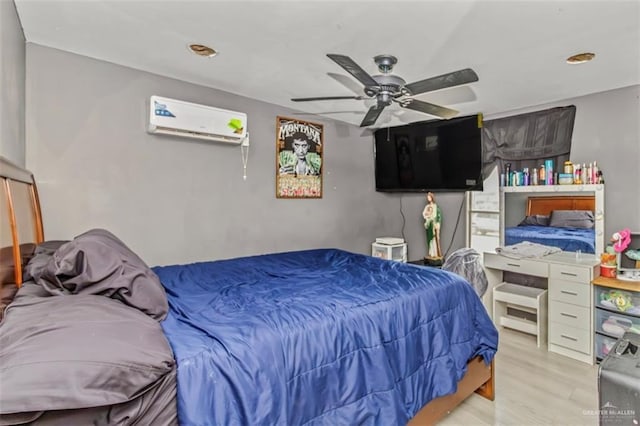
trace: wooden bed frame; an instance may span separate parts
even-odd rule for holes
[[[44,234],[39,199],[33,175],[25,170],[0,157],[0,176],[3,194],[0,195],[0,210],[2,210],[0,228],[0,320],[3,316],[4,308],[12,300],[22,283],[22,272],[23,266],[30,258],[36,245],[42,242]]]
[[[407,424],[411,426],[417,426],[430,425],[434,424],[452,411],[458,405],[475,392],[483,397],[493,401],[495,396],[495,389],[494,385],[495,381],[495,359],[490,365],[486,365],[484,361],[481,357],[476,357],[467,364],[467,371],[465,375],[458,383],[458,388],[456,393],[437,398],[431,401],[421,409],[413,419]]]
[[[589,210],[595,213],[595,196],[538,196],[536,197],[528,197],[527,202],[526,215],[550,215],[553,210]]]
[[[44,239],[43,225],[39,200],[34,177],[31,173],[13,164],[0,156],[0,177],[2,181],[3,191],[0,208],[5,209],[9,223],[0,224],[0,247],[2,247],[0,263],[0,277],[5,277],[1,286],[11,292],[10,301],[22,282],[22,268],[31,255],[36,244],[41,243]],[[434,399],[424,406],[408,424],[415,426],[434,424],[474,392],[490,400],[494,400],[494,362],[487,366],[481,357],[476,357],[467,364],[467,373],[458,383],[458,388],[456,393]],[[0,315],[5,307],[0,306]]]

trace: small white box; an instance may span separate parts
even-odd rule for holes
[[[407,262],[407,243],[391,244],[383,244],[375,242],[376,243],[372,243],[372,256],[384,259],[402,262]]]

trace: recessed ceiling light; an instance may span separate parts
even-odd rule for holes
[[[595,54],[594,53],[584,52],[586,53],[581,53],[568,57],[566,61],[569,64],[579,64],[591,61],[595,56]]]
[[[190,44],[189,46],[189,50],[195,54],[201,56],[208,57],[212,57],[216,56],[218,52],[215,50],[205,45],[199,44]]]

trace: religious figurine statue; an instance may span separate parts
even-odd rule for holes
[[[426,232],[427,254],[425,257],[426,264],[436,266],[442,265],[443,259],[440,243],[440,231],[442,219],[442,216],[440,208],[436,203],[434,194],[431,191],[426,194],[427,203],[423,211],[424,224]]]

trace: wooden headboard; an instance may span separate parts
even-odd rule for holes
[[[0,217],[0,297],[4,300],[8,293],[14,292],[22,283],[22,268],[31,256],[36,245],[42,242],[44,238],[44,234],[39,200],[33,175],[29,172],[0,156],[0,180],[2,187],[0,197],[0,209],[2,213]]]
[[[595,196],[541,196],[539,197],[528,197],[527,204],[526,215],[549,215],[554,210],[589,210],[595,213]]]

